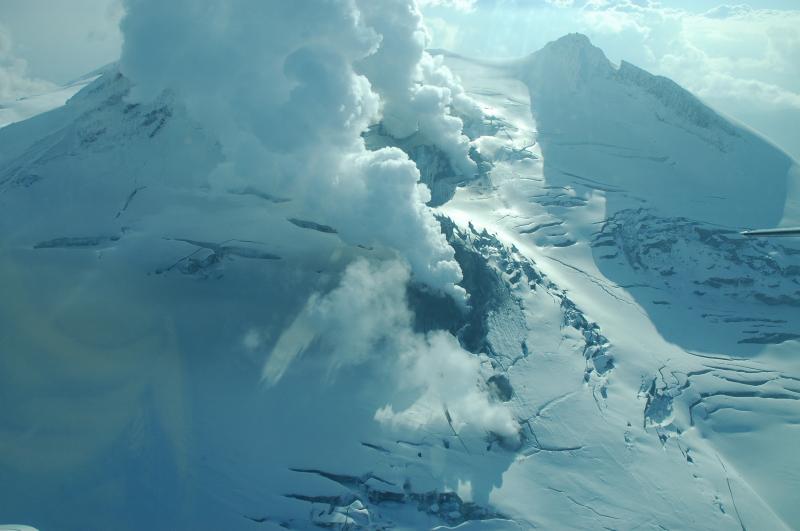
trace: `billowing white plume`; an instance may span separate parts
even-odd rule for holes
[[[357,0],[365,21],[381,35],[379,50],[359,63],[358,69],[365,74],[383,100],[383,124],[389,133],[398,138],[406,137],[418,131],[447,154],[454,169],[465,177],[472,176],[477,170],[476,165],[469,157],[469,140],[462,133],[462,121],[448,112],[452,104],[459,103],[459,108],[474,113],[475,105],[465,94],[449,70],[438,60],[425,51],[429,38],[416,3],[408,0],[388,0],[377,2],[370,0]]]
[[[126,0],[127,14],[122,25],[125,36],[121,70],[135,84],[131,98],[148,101],[168,91],[186,106],[191,116],[220,140],[226,160],[208,178],[213,187],[256,186],[278,196],[291,197],[303,213],[335,228],[341,238],[352,244],[377,245],[394,250],[399,259],[373,263],[357,260],[346,269],[340,285],[328,294],[313,295],[290,327],[280,336],[262,373],[265,383],[277,383],[294,359],[311,345],[320,345],[330,356],[331,368],[362,363],[379,356],[394,368],[396,388],[411,386],[421,394],[413,406],[396,412],[391,403],[375,415],[388,426],[423,427],[446,423],[459,430],[468,424],[482,433],[494,432],[509,440],[518,440],[518,426],[507,407],[494,402],[485,387],[487,364],[461,348],[453,336],[445,332],[415,334],[405,294],[408,281],[414,280],[465,303],[467,294],[458,285],[462,272],[429,206],[430,191],[420,183],[418,167],[398,148],[367,151],[361,134],[381,116],[389,133],[399,138],[418,132],[449,156],[454,170],[466,176],[475,172],[460,119],[450,115],[454,99],[467,109],[470,103],[449,71],[425,52],[426,35],[415,0],[270,0]]]
[[[411,265],[414,280],[464,301],[465,293],[456,284],[461,280],[461,271],[426,202],[430,191],[418,183],[419,171],[400,150],[387,149],[371,152],[366,149],[360,134],[379,118],[380,94],[384,99],[384,113],[394,132],[412,132],[408,123],[418,123],[421,131],[451,156],[455,167],[468,174],[475,166],[467,156],[468,142],[461,132],[461,120],[449,115],[449,104],[457,91],[452,77],[424,52],[424,32],[414,0],[373,3],[350,0],[173,0],[126,0],[127,14],[122,24],[125,39],[120,69],[136,84],[131,98],[149,101],[168,89],[185,105],[194,119],[219,137],[227,160],[209,177],[213,185],[228,188],[248,184],[281,196],[290,196],[315,219],[335,227],[346,242],[367,245],[381,245],[397,250]],[[396,14],[383,22],[386,9]],[[407,115],[409,120],[391,119],[399,114]]]
[[[343,366],[362,364],[377,357],[391,375],[390,381],[395,388],[386,396],[399,396],[403,390],[417,391],[417,398],[411,405],[388,402],[375,413],[375,419],[390,428],[409,430],[448,430],[480,437],[491,432],[512,446],[519,442],[519,424],[505,404],[491,398],[486,382],[493,372],[488,358],[465,351],[451,334],[442,331],[420,334],[413,331],[411,313],[408,308],[405,289],[410,271],[402,262],[390,260],[374,264],[359,258],[347,268],[339,286],[327,294],[312,296],[296,320],[281,336],[263,371],[263,378],[268,383],[277,383],[296,356],[301,354],[314,342],[318,342],[328,355],[332,372]]]

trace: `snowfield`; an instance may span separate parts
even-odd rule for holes
[[[419,272],[382,241],[329,221],[352,218],[318,214],[292,192],[283,195],[261,185],[213,180],[224,154],[220,141],[169,92],[143,104],[130,102],[131,81],[112,65],[60,106],[61,92],[46,100],[52,109],[0,129],[0,399],[0,522],[21,521],[45,530],[238,529],[434,529],[485,530],[570,529],[791,529],[800,527],[800,431],[800,240],[744,238],[741,229],[798,224],[800,171],[795,161],[743,126],[733,123],[669,80],[624,63],[615,67],[582,35],[568,35],[522,61],[490,64],[439,51],[433,54],[461,79],[466,97],[451,102],[468,138],[474,177],[422,131],[398,139],[381,123],[363,132],[367,149],[399,148],[417,163],[438,223],[461,271],[468,302],[419,282]],[[381,214],[381,224],[407,222]]]

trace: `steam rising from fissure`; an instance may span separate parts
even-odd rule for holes
[[[398,257],[382,263],[354,262],[346,271],[339,286],[330,293],[312,296],[295,322],[279,340],[264,370],[264,380],[275,384],[290,362],[315,338],[330,351],[333,368],[379,355],[402,368],[398,383],[420,387],[420,403],[396,414],[389,403],[376,418],[391,425],[431,424],[422,413],[428,403],[449,401],[455,419],[471,418],[480,428],[516,438],[517,425],[506,409],[491,402],[488,393],[480,388],[482,365],[476,357],[462,350],[455,338],[443,332],[422,336],[413,332],[404,290],[411,280],[467,304],[467,294],[460,286],[461,270],[429,206],[430,192],[420,181],[417,166],[399,149],[367,150],[360,134],[381,119],[388,133],[399,138],[418,133],[447,154],[455,171],[467,177],[475,172],[461,120],[450,113],[454,102],[468,112],[477,112],[451,73],[425,51],[427,35],[415,0],[279,0],[267,2],[260,0],[125,0],[127,13],[122,23],[125,39],[120,70],[133,81],[132,100],[149,101],[170,90],[200,125],[219,139],[225,159],[208,177],[210,187],[224,191],[246,186],[291,199],[304,216],[335,228],[344,243],[386,248]],[[448,383],[427,377],[435,369]]]

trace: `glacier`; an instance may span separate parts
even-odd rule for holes
[[[341,235],[336,216],[319,216],[293,193],[280,193],[261,182],[218,187],[208,179],[227,157],[224,144],[171,92],[141,102],[130,99],[132,81],[114,64],[93,75],[65,104],[0,129],[0,449],[0,523],[21,522],[43,530],[238,529],[791,529],[800,525],[794,494],[800,486],[800,407],[800,241],[743,238],[742,229],[798,224],[798,163],[745,127],[722,116],[676,84],[626,63],[614,66],[584,35],[565,36],[523,60],[489,63],[434,49],[430,55],[460,78],[465,96],[450,103],[467,139],[475,174],[422,130],[405,137],[379,121],[362,133],[367,150],[401,149],[417,166],[441,235],[452,250],[469,303],[419,281],[393,252],[375,242]]]

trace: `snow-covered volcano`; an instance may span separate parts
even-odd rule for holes
[[[785,529],[800,525],[794,494],[800,486],[800,408],[800,245],[790,240],[749,240],[737,234],[743,228],[793,222],[800,174],[793,160],[745,128],[731,122],[670,81],[625,63],[616,68],[584,37],[571,34],[518,63],[491,64],[443,54],[481,113],[459,108],[479,175],[466,179],[424,133],[398,139],[380,123],[363,132],[367,147],[399,146],[413,158],[431,189],[438,222],[460,266],[469,306],[414,281],[408,270],[380,260],[393,252],[372,241],[353,241],[297,198],[257,183],[215,181],[215,171],[226,156],[219,141],[168,91],[147,104],[130,100],[131,81],[112,66],[61,107],[0,130],[0,501],[0,523],[19,521],[45,529],[471,529]],[[411,331],[399,339],[382,337],[380,327]],[[380,319],[348,321],[350,315],[378,315]],[[353,359],[366,343],[375,355]],[[375,284],[394,286],[377,297]]]

